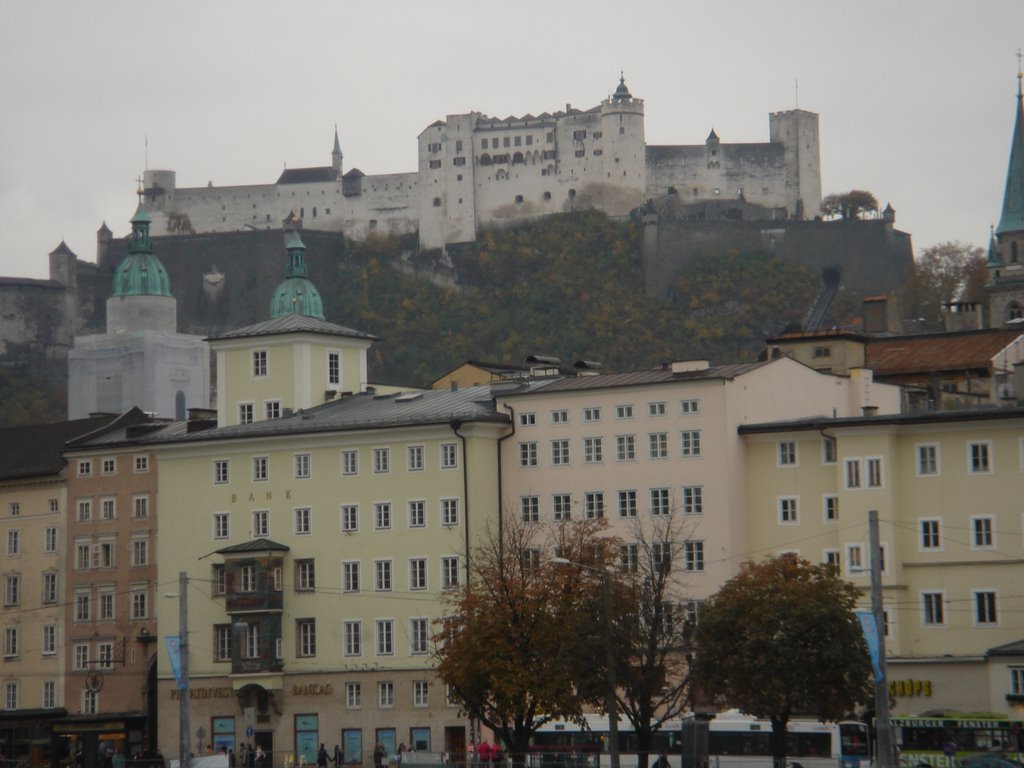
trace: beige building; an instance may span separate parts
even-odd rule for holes
[[[895,714],[912,715],[944,710],[1001,713],[1019,720],[1024,714],[1024,626],[1019,618],[1024,607],[1022,516],[1019,501],[1024,484],[1024,410],[1011,408],[912,415],[825,419],[745,425],[739,429],[747,448],[749,559],[793,551],[810,561],[834,563],[849,580],[867,590],[869,585],[868,510],[879,512],[889,677]]]

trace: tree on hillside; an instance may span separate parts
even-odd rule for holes
[[[776,766],[786,766],[785,728],[794,714],[810,714],[825,720],[837,720],[859,703],[871,702],[871,666],[867,648],[854,609],[860,590],[840,578],[832,566],[814,565],[790,553],[758,563],[748,563],[705,604],[693,633],[695,656],[693,674],[701,691],[771,721],[773,752]]]
[[[948,241],[922,250],[908,269],[901,292],[900,301],[904,316],[925,319],[932,328],[941,328],[943,307],[953,301],[980,301],[983,297],[984,286],[987,279],[986,260],[982,248],[956,241]]]
[[[828,195],[822,200],[821,209],[826,216],[838,216],[845,220],[851,220],[860,218],[862,214],[870,212],[877,212],[879,207],[877,199],[871,192],[863,190],[852,190],[846,193],[832,194]]]
[[[532,734],[546,721],[559,718],[580,721],[586,696],[578,691],[596,691],[600,685],[589,678],[599,672],[579,650],[581,639],[601,630],[595,620],[599,598],[591,580],[575,578],[575,572],[553,561],[556,550],[559,557],[600,570],[612,567],[617,546],[614,539],[599,535],[603,528],[594,521],[568,522],[551,528],[522,522],[514,515],[507,516],[500,534],[490,531],[470,554],[468,583],[448,596],[446,614],[435,637],[438,676],[455,692],[465,715],[480,720],[502,740],[516,765],[523,763]]]

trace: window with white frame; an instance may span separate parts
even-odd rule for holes
[[[584,452],[584,463],[590,464],[603,462],[603,443],[602,438],[597,437],[584,438],[583,444]]]
[[[268,350],[252,350],[252,377],[265,377],[268,373]]]
[[[519,422],[520,426],[532,426],[536,425],[536,413],[534,412],[519,413]]]
[[[832,495],[825,495],[823,498],[823,518],[825,522],[837,522],[839,513],[839,500],[838,496]]]
[[[212,517],[213,529],[213,537],[216,541],[230,538],[229,512],[215,512]]]
[[[315,561],[312,557],[296,560],[295,565],[295,587],[296,591],[315,591],[316,586],[315,569]]]
[[[346,707],[352,709],[356,709],[361,707],[361,683],[355,682],[345,682]]]
[[[374,587],[377,592],[391,591],[393,586],[392,575],[392,560],[374,560],[374,566],[375,578]]]
[[[389,708],[394,706],[394,683],[390,681],[380,681],[378,684],[378,706],[382,708]]]
[[[92,503],[91,499],[79,499],[77,502],[77,519],[81,522],[86,522],[92,519]]]
[[[837,549],[832,549],[831,548],[823,550],[823,563],[838,570],[841,568],[841,562],[840,551]]]
[[[618,516],[621,518],[635,518],[637,515],[637,490],[622,490],[618,491]]]
[[[994,546],[994,518],[990,515],[983,516],[971,516],[971,524],[972,548],[977,549],[992,549]]]
[[[218,625],[214,625],[214,662],[226,662],[230,661],[232,656],[231,639],[231,632],[232,628],[230,624],[222,624]]]
[[[113,457],[104,457],[101,461],[101,471],[103,475],[112,475],[116,474],[116,459]]]
[[[229,482],[229,468],[230,464],[228,459],[221,459],[213,461],[213,476],[215,484],[225,484]]]
[[[222,563],[214,563],[211,567],[211,595],[215,597],[220,597],[226,595],[227,591],[227,574],[225,565]]]
[[[663,402],[648,402],[648,414],[652,417],[658,417],[666,415],[666,404]]]
[[[20,502],[11,501],[8,506],[10,516],[15,517],[19,516],[21,511]]]
[[[778,520],[779,524],[795,524],[799,523],[799,512],[798,497],[780,497],[778,500]]]
[[[357,620],[348,620],[343,623],[344,653],[345,656],[353,657],[361,655],[361,621]]]
[[[691,415],[699,413],[699,401],[695,399],[680,400],[680,413],[683,415]]]
[[[253,564],[245,564],[239,567],[239,592],[250,594],[256,592],[257,582],[257,577],[256,566]]]
[[[343,450],[341,453],[341,474],[347,476],[358,475],[358,451],[354,450]]]
[[[667,442],[667,433],[662,432],[648,434],[648,453],[650,459],[666,459],[668,455]]]
[[[938,444],[920,444],[916,446],[917,456],[917,475],[922,476],[929,476],[938,475],[940,471],[939,460],[939,448]]]
[[[42,687],[42,696],[41,700],[43,709],[54,709],[56,706],[56,681],[44,681]]]
[[[296,652],[297,656],[307,658],[316,656],[316,622],[315,618],[303,618],[296,620],[296,631],[297,643]]]
[[[375,530],[387,530],[392,528],[392,510],[390,502],[376,502],[374,505],[374,526]]]
[[[651,553],[652,565],[655,570],[661,572],[667,572],[671,570],[672,566],[672,552],[670,543],[665,541],[656,541],[651,544]],[[701,543],[699,549],[701,570],[703,567],[703,544]]]
[[[293,530],[296,535],[309,535],[312,531],[312,513],[310,508],[306,507],[301,507],[293,509]]]
[[[822,464],[835,464],[837,460],[837,449],[836,438],[826,436],[822,438]]]
[[[787,440],[778,442],[777,447],[777,462],[778,466],[797,466],[797,451],[796,442],[792,440]]]
[[[681,489],[682,513],[690,515],[698,515],[703,513],[703,486],[683,486]]]
[[[424,618],[414,618],[410,620],[410,652],[414,655],[423,655],[427,653],[429,649],[429,628],[428,619]]]
[[[407,447],[407,471],[422,471],[424,468],[424,445],[412,445]]]
[[[845,487],[848,489],[856,489],[861,487],[860,464],[860,459],[847,459],[845,462]]]
[[[441,557],[441,572],[442,588],[448,589],[458,587],[460,582],[459,575],[459,559],[457,556]]]
[[[520,514],[522,522],[533,523],[539,522],[539,497],[535,495],[520,496]]]
[[[56,553],[58,549],[58,528],[53,526],[46,528],[44,532],[44,554]]]
[[[269,400],[265,402],[265,417],[268,419],[277,419],[281,417],[282,413],[280,400]]]
[[[441,523],[442,527],[452,527],[459,525],[459,506],[458,499],[454,498],[445,498],[440,500],[441,510]]]
[[[860,544],[846,544],[846,554],[847,570],[848,574],[863,572],[864,568],[863,546]]]
[[[130,596],[131,601],[130,606],[132,620],[139,620],[148,618],[148,590],[144,587],[133,587]]]
[[[552,503],[553,519],[556,521],[566,521],[571,519],[571,498],[570,494],[561,493],[552,495]]]
[[[353,533],[358,531],[358,505],[352,504],[345,504],[340,507],[341,528],[342,532]]]
[[[410,590],[414,591],[425,590],[427,587],[427,562],[426,558],[417,557],[409,559],[409,584]]]
[[[626,461],[635,461],[636,456],[635,439],[635,435],[616,435],[616,460],[621,462]]]
[[[922,624],[926,626],[941,626],[945,624],[944,607],[945,597],[943,592],[921,592],[922,616]]]
[[[78,461],[77,468],[77,475],[80,477],[88,477],[92,475],[92,459],[82,459]]]
[[[20,574],[14,573],[9,573],[4,576],[4,607],[17,607],[20,603],[20,589],[21,583]]]
[[[379,474],[390,472],[390,448],[373,448],[373,472]]]
[[[148,504],[149,498],[148,494],[135,494],[132,498],[132,510],[133,518],[138,519],[143,519],[149,517],[149,506]]]
[[[91,552],[92,548],[91,543],[80,542],[76,542],[75,547],[75,570],[86,570],[91,568],[92,560]]]
[[[360,591],[360,561],[346,561],[342,563],[342,590],[346,593],[356,593]]]
[[[425,527],[426,523],[426,512],[425,514],[426,500],[408,500],[408,523],[410,528],[420,528]]]
[[[666,488],[653,488],[649,490],[650,512],[651,516],[667,516],[670,512],[670,489]]]
[[[596,422],[601,420],[601,407],[587,407],[583,409],[583,422]]]
[[[261,655],[261,640],[260,625],[255,623],[247,623],[243,629],[243,647],[242,652],[243,658],[250,659],[259,659]]]
[[[519,463],[521,467],[536,467],[538,464],[537,442],[523,442],[519,443]]]
[[[996,591],[992,590],[975,590],[972,592],[974,605],[974,624],[977,626],[994,626],[999,624],[998,617],[997,607],[998,597]]]
[[[942,532],[942,523],[941,518],[922,518],[918,520],[919,533],[920,531],[919,546],[920,550],[933,551],[939,551],[943,549]]]
[[[551,461],[552,465],[568,465],[570,460],[569,444],[569,440],[563,439],[551,441]]]
[[[48,508],[49,512],[54,514],[59,513],[60,507],[59,500],[54,498],[48,499]]]
[[[89,668],[90,649],[88,643],[77,643],[73,645],[73,669],[77,671],[87,671]]]
[[[269,480],[269,458],[265,456],[252,457],[252,479],[255,483]]]
[[[239,423],[243,424],[254,423],[254,403],[239,403],[238,407],[239,415]]]
[[[56,654],[56,625],[52,624],[47,624],[42,626],[41,653],[48,656]]]
[[[4,703],[6,711],[13,711],[19,709],[19,683],[16,681],[9,681],[5,683],[5,699]]]
[[[458,452],[456,443],[443,443],[440,445],[441,457],[441,469],[453,469],[458,467]]]
[[[619,560],[620,568],[624,571],[633,573],[637,572],[639,563],[639,545],[636,543],[625,543],[619,545]]]
[[[98,713],[99,707],[99,693],[94,690],[86,689],[82,691],[82,704],[81,708],[82,714],[94,715]]]
[[[55,604],[58,600],[58,573],[55,571],[45,571],[42,575],[43,579],[42,584],[42,604]]]
[[[690,457],[697,457],[701,455],[701,433],[698,429],[680,432],[681,440],[681,456],[685,458]]]
[[[633,404],[623,404],[615,406],[616,419],[629,419],[633,418]]]
[[[341,380],[341,357],[339,352],[332,351],[327,353],[327,382],[329,386],[335,385],[339,385]]]
[[[269,510],[257,510],[252,512],[252,538],[267,538],[270,534],[269,517],[270,513]]]
[[[4,658],[13,658],[18,656],[20,651],[19,646],[19,632],[18,627],[4,627],[4,645],[3,652]]]
[[[18,556],[20,553],[20,544],[21,542],[20,529],[10,529],[7,533],[7,556]]]
[[[689,540],[684,542],[684,570],[692,572],[704,570],[704,541],[699,541]]]
[[[100,498],[101,520],[112,520],[116,519],[116,499],[113,497]]]
[[[96,649],[97,667],[102,670],[109,670],[113,668],[114,658],[114,644],[110,641],[102,641],[97,643]]]
[[[413,707],[429,707],[429,682],[425,680],[417,680],[413,682]]]
[[[311,472],[311,457],[309,453],[299,453],[294,455],[294,477],[297,479],[309,479]]]
[[[592,491],[584,493],[584,515],[586,519],[599,519],[604,517],[605,505],[604,493],[600,491]]]
[[[149,459],[148,455],[136,455],[134,458],[134,473],[145,473],[149,471]]]
[[[99,621],[103,622],[108,621],[113,621],[115,618],[115,594],[112,588],[103,587],[98,591],[98,607]]]
[[[394,621],[390,619],[378,619],[375,623],[375,633],[376,655],[381,656],[394,654]]]
[[[879,458],[866,458],[867,480],[867,486],[870,488],[879,488],[883,486],[882,465],[882,460]]]
[[[132,547],[132,566],[144,566],[149,564],[148,553],[148,540],[140,538],[132,539],[131,545]]]
[[[91,620],[91,593],[87,590],[76,590],[74,597],[74,621],[79,622]]]
[[[563,409],[551,410],[551,424],[563,424],[568,423],[568,411]]]
[[[1012,667],[1009,669],[1010,675],[1010,693],[1016,695],[1024,695],[1024,667]]]
[[[968,471],[972,474],[986,474],[991,472],[991,441],[977,441],[968,443]]]

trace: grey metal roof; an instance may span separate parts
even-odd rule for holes
[[[289,551],[290,548],[286,545],[266,538],[258,538],[216,550],[216,554],[232,554],[277,551]]]
[[[755,424],[745,424],[738,427],[738,434],[753,434],[834,428],[883,425],[906,425],[1018,419],[1024,418],[1024,407],[1016,406],[988,406],[979,408],[945,411],[932,411],[913,413],[879,414],[872,416],[858,416],[833,418],[822,416]]]
[[[632,386],[652,385],[683,381],[720,380],[730,380],[750,372],[770,363],[770,361],[712,366],[706,369],[673,373],[669,367],[645,371],[565,378],[550,382],[541,389],[545,393],[563,391],[592,390]]]
[[[218,336],[210,337],[208,341],[243,338],[293,333],[313,333],[362,339],[373,341],[380,339],[372,334],[337,325],[324,320],[302,315],[289,314],[226,332]]]

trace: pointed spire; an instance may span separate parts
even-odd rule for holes
[[[624,73],[620,70],[620,81],[613,95],[613,100],[630,100],[632,97],[630,92],[624,81]]]
[[[335,124],[334,139],[333,153],[340,154],[341,152],[339,136],[338,131],[337,124]]]
[[[334,144],[332,152],[332,168],[340,179],[342,172],[342,164],[343,156],[340,145],[337,124],[335,124],[334,140]]]
[[[998,236],[1010,232],[1024,232],[1024,92],[1022,92],[1022,84],[1024,77],[1020,62],[1022,54],[1018,50],[1018,84],[1016,114],[1001,218],[995,231]]]

